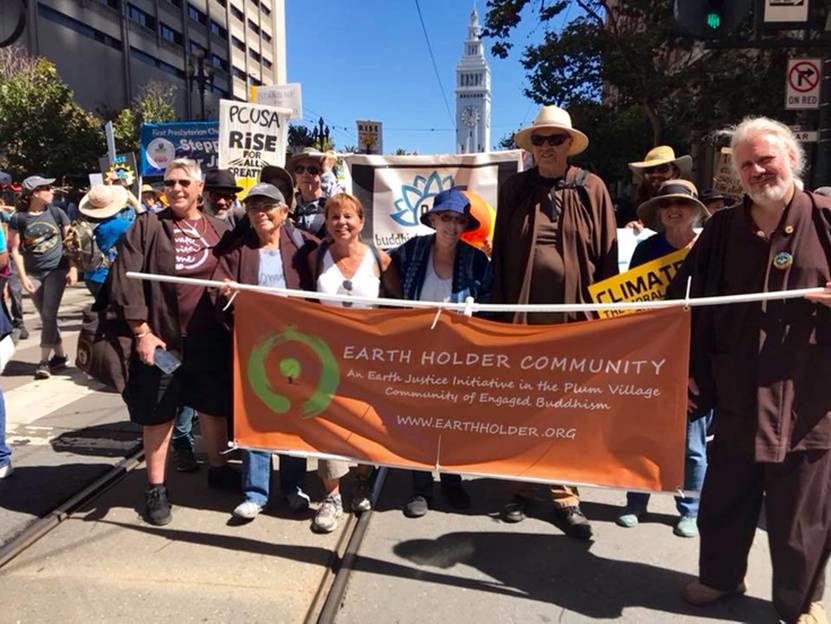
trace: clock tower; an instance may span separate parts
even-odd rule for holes
[[[485,152],[490,150],[491,131],[490,124],[491,96],[490,71],[484,56],[477,13],[475,8],[471,13],[468,29],[468,36],[464,43],[464,53],[456,68],[456,153],[464,153]]]

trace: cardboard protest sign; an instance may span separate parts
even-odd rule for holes
[[[232,170],[238,184],[246,190],[256,183],[261,169],[267,165],[284,166],[288,132],[288,120],[292,110],[229,100],[220,100],[219,123],[219,168]]]
[[[603,320],[552,326],[500,324],[445,311],[433,330],[434,310],[371,310],[336,307],[254,292],[241,292],[235,301],[234,428],[236,442],[244,447],[326,453],[384,465],[439,469],[450,472],[670,491],[683,486],[689,335],[689,313],[677,308]]]
[[[689,248],[683,248],[625,272],[589,286],[589,293],[595,303],[614,303],[640,301],[651,301],[662,300],[665,296],[667,288],[689,252]],[[625,310],[599,310],[598,315],[602,318],[609,318],[633,313],[638,310],[627,309]]]
[[[455,186],[475,191],[490,207],[496,208],[499,186],[512,175],[522,171],[522,150],[500,152],[468,154],[418,156],[386,156],[353,154],[346,157],[352,192],[362,203],[365,213],[364,234],[377,246],[383,248],[395,247],[418,235],[432,233],[431,229],[419,223],[421,215],[430,209],[435,194]]]
[[[152,123],[142,123],[140,127],[140,163],[142,176],[162,176],[168,163],[177,158],[190,158],[197,161],[203,171],[217,167],[219,123],[215,121],[189,121],[187,122]]]

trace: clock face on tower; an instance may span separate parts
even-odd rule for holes
[[[469,127],[474,127],[478,123],[479,117],[479,112],[477,108],[473,106],[468,106],[461,112],[461,118],[464,124]]]

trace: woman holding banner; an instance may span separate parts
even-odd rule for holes
[[[694,227],[699,227],[709,214],[704,204],[699,201],[696,186],[687,180],[673,179],[662,183],[655,197],[642,203],[638,208],[638,216],[647,228],[654,230],[656,234],[639,243],[634,252],[630,264],[631,269],[693,245],[697,237]],[[706,448],[706,436],[712,417],[711,412],[708,416],[687,421],[684,488],[688,491],[700,491],[704,480],[707,465]],[[676,497],[676,505],[680,517],[674,528],[674,535],[690,538],[698,536],[697,523],[699,497]],[[628,528],[636,526],[646,510],[650,494],[630,492],[627,496],[626,508],[616,521],[618,525]]]
[[[201,212],[197,206],[204,179],[198,164],[191,159],[175,159],[168,164],[163,179],[169,208],[156,214],[142,213],[121,240],[118,256],[110,271],[108,286],[109,304],[128,327],[134,339],[133,354],[129,361],[127,382],[123,395],[132,421],[142,425],[148,484],[145,496],[147,521],[158,526],[171,521],[171,508],[165,483],[166,461],[176,414],[180,406],[187,405],[197,410],[209,465],[208,484],[212,487],[239,487],[239,475],[230,468],[221,452],[227,448],[227,420],[231,414],[231,336],[217,313],[216,294],[203,286],[143,281],[126,277],[129,271],[202,279],[213,279],[219,260],[215,247],[229,226],[222,221]]]
[[[316,288],[319,293],[346,295],[367,298],[376,298],[380,296],[398,296],[400,292],[399,280],[391,259],[387,254],[360,240],[364,224],[363,206],[355,196],[340,192],[327,200],[325,206],[325,226],[328,242],[318,248],[318,252],[309,257],[309,267],[315,278]],[[334,531],[343,512],[338,481],[349,472],[348,463],[343,461],[319,460],[318,469],[326,494],[325,498],[313,520],[312,527],[316,531],[328,533]],[[356,471],[357,482],[353,494],[351,506],[353,511],[360,512],[371,510],[370,489],[371,465],[359,465]],[[321,302],[326,305],[360,308],[371,307],[364,304],[348,302]]]
[[[233,233],[220,243],[218,251],[222,256],[218,272],[222,277],[239,283],[281,288],[314,290],[314,282],[309,272],[307,255],[318,246],[318,239],[294,226],[288,220],[289,213],[288,198],[274,185],[261,182],[250,189],[244,201],[246,217],[239,222]],[[232,511],[235,517],[245,520],[252,520],[262,511],[269,498],[271,467],[271,452],[242,449],[242,488],[245,499]],[[308,509],[310,497],[302,490],[306,469],[306,459],[280,454],[280,488],[292,512],[300,513]]]
[[[412,238],[391,253],[393,263],[401,279],[403,297],[411,300],[448,302],[464,302],[468,296],[481,301],[485,295],[484,288],[488,278],[489,260],[485,253],[460,240],[462,233],[476,229],[481,225],[472,214],[470,201],[461,189],[451,188],[436,195],[430,210],[421,216],[421,223],[435,230],[434,234]],[[413,493],[403,509],[405,516],[414,518],[426,515],[432,501],[433,479],[430,471],[412,471]],[[470,497],[464,489],[460,475],[440,473],[441,489],[453,508],[461,510],[470,508]]]

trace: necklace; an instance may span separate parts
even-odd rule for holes
[[[188,238],[195,240],[199,240],[203,238],[207,228],[206,220],[201,216],[196,227],[189,224],[186,219],[180,220],[174,220],[174,224],[181,233]],[[203,227],[201,233],[198,229],[198,224],[201,223]],[[189,231],[182,227],[181,223],[185,223]]]

